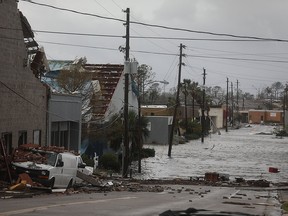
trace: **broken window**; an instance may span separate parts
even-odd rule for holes
[[[27,144],[27,131],[19,131],[18,142],[18,147],[23,144]]]

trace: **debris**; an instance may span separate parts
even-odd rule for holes
[[[252,205],[250,203],[240,202],[226,201],[221,203],[226,204],[240,205],[249,205],[247,206]]]
[[[208,181],[215,182],[219,181],[219,174],[215,172],[209,172],[205,173],[205,180]]]
[[[24,190],[26,187],[26,181],[23,181],[19,183],[10,187],[9,190]]]
[[[279,169],[274,167],[269,167],[269,172],[272,173],[277,173],[281,171],[277,170]]]
[[[22,173],[21,175],[20,173],[17,181],[17,183],[21,182],[19,183],[23,182],[27,182],[25,183],[28,184],[32,186],[33,184],[34,186],[34,183],[30,177],[27,173]]]
[[[249,186],[262,187],[268,187],[270,186],[270,182],[269,182],[266,180],[251,180],[247,181],[247,183]]]
[[[94,186],[101,186],[101,184],[99,180],[100,179],[97,179],[94,177],[90,175],[87,175],[83,173],[78,170],[77,169],[77,173],[76,176],[81,179],[89,183]]]

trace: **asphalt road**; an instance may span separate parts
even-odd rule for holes
[[[280,203],[277,200],[277,194],[275,190],[258,190],[240,188],[199,186],[185,186],[176,185],[169,187],[165,191],[160,193],[144,192],[118,192],[69,194],[71,195],[61,194],[40,195],[32,198],[16,199],[4,199],[0,200],[0,216],[8,216],[12,215],[31,216],[67,215],[71,216],[88,215],[113,216],[125,216],[129,215],[134,216],[147,216],[158,215],[168,210],[176,211],[180,211],[192,208],[210,210],[218,212],[222,211],[229,212],[233,215],[237,212],[245,213],[248,215],[281,215]]]

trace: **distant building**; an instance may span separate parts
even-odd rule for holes
[[[171,116],[146,116],[146,117],[148,120],[148,128],[149,134],[147,138],[144,141],[145,144],[156,144],[167,145],[169,142],[169,140],[171,128],[173,117]]]
[[[1,36],[0,45],[1,49],[0,56],[0,99],[1,103],[0,108],[0,134],[4,141],[7,153],[11,153],[13,148],[17,147],[22,144],[31,143],[42,145],[46,144],[47,105],[48,88],[40,82],[39,78],[38,67],[33,67],[36,55],[39,50],[38,44],[34,39],[34,35],[26,18],[17,8],[18,1],[0,1],[0,16]]]
[[[174,114],[167,108],[167,105],[141,105],[141,114],[144,116],[170,116]]]
[[[220,129],[224,127],[224,113],[222,107],[210,107],[209,115],[210,121],[210,125],[211,129],[213,132],[217,132]]]
[[[283,111],[279,110],[250,110],[248,111],[249,123],[257,124],[264,123],[264,124],[269,123],[276,123],[283,124]]]

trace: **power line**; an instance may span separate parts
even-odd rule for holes
[[[257,59],[245,58],[241,58],[223,57],[218,57],[199,55],[185,55],[188,57],[215,59],[232,60],[245,61],[264,62],[283,63],[288,63],[288,61],[274,60]],[[90,46],[85,45],[81,45],[65,43],[52,42],[44,41],[38,41],[38,42],[51,44],[69,46],[80,47],[87,48],[91,48],[108,50],[119,51],[119,49],[102,47]],[[163,55],[172,56],[176,56],[179,54],[168,53],[160,52],[156,52],[140,50],[131,50],[131,52],[138,53],[148,54]]]
[[[80,45],[74,44],[64,43],[56,42],[44,41],[40,41],[36,40],[39,41],[37,42],[50,44],[57,45],[69,46],[76,47],[88,48],[99,49],[108,50],[115,51],[119,51],[119,49],[114,48],[100,47],[96,46]]]
[[[132,24],[136,24],[141,25],[153,27],[166,29],[171,30],[188,32],[193,33],[202,34],[206,34],[216,36],[221,36],[237,38],[247,39],[260,40],[271,41],[284,42],[288,42],[288,40],[279,39],[271,38],[267,38],[251,36],[236,35],[232,34],[222,33],[217,33],[205,31],[192,30],[188,29],[174,27],[170,27],[161,25],[152,24],[148,24],[140,22],[135,22],[131,21]]]
[[[114,21],[125,22],[125,20],[104,16],[94,14],[83,12],[78,11],[70,9],[58,7],[47,4],[42,3],[38,3],[31,0],[20,0],[23,1],[33,4],[46,7],[52,8],[58,10],[70,12],[82,15],[95,17],[103,19],[112,20]]]
[[[129,37],[135,39],[145,39],[164,40],[169,40],[196,41],[206,41],[225,42],[267,42],[270,40],[262,39],[227,39],[207,38],[197,38],[177,37],[172,37],[152,36],[133,36],[133,35]],[[40,30],[34,30],[32,31],[38,33],[51,34],[70,35],[78,36],[82,36],[101,37],[122,38],[125,38],[125,36],[117,35],[99,34],[89,33],[69,32],[56,31]],[[17,29],[5,27],[0,27],[0,29],[17,30],[23,31],[21,30],[23,29]]]
[[[288,61],[274,60],[257,59],[240,58],[226,57],[215,57],[211,56],[197,55],[185,55],[188,57],[200,58],[213,59],[218,59],[229,60],[246,61],[262,62],[266,62],[281,63],[288,63]]]
[[[32,102],[28,99],[26,98],[22,95],[13,89],[8,86],[8,85],[1,81],[0,82],[1,84],[16,95],[21,98],[25,101],[27,102],[38,109],[42,110],[47,113],[54,115],[64,120],[74,122],[80,122],[78,121],[77,121],[65,118],[55,113],[53,113],[46,109],[42,108],[38,105]]]
[[[197,41],[206,41],[225,42],[267,42],[267,40],[259,39],[226,39],[206,38],[198,38],[172,37],[152,36],[135,36],[131,35],[130,38],[137,39],[144,39],[163,40],[179,40],[186,41],[184,40]],[[87,33],[67,32],[54,31],[38,30],[33,30],[33,31],[38,33],[53,34],[73,35],[78,36],[84,36],[103,37],[110,37],[121,38],[125,38],[125,36],[115,35],[99,34]]]
[[[245,61],[262,62],[281,63],[288,63],[288,61],[275,60],[263,59],[259,59],[243,58],[223,57],[208,56],[200,55],[185,55],[188,57],[200,58],[213,59],[232,60],[241,61]],[[98,49],[108,50],[115,51],[119,51],[119,49],[113,48],[101,47],[95,46],[81,45],[65,43],[56,42],[44,41],[40,41],[40,40],[37,42],[44,43],[58,45],[68,46],[75,47],[89,48]],[[174,56],[178,54],[160,52],[156,52],[139,50],[131,50],[131,52],[137,53],[150,54],[161,55]],[[21,39],[6,37],[0,36],[1,39],[8,39],[19,40]]]
[[[130,21],[130,24],[135,24],[139,25],[165,29],[170,30],[188,32],[193,33],[210,35],[217,36],[228,37],[245,39],[260,40],[270,41],[283,42],[288,42],[288,40],[273,38],[268,38],[251,36],[239,35],[224,33],[218,33],[206,31],[193,30],[189,29],[175,27],[171,27],[162,25],[143,23],[143,22]],[[70,9],[53,6],[48,4],[38,3],[31,0],[21,0],[32,4],[52,8],[58,10],[65,11],[82,15],[95,17],[99,18],[104,19],[125,23],[125,20],[121,19],[104,16],[83,12],[78,11]]]
[[[55,34],[66,35],[83,36],[101,37],[105,37],[118,38],[123,38],[126,36],[115,35],[101,34],[85,33],[69,32],[54,31],[38,30],[33,30],[33,32],[49,34]]]

